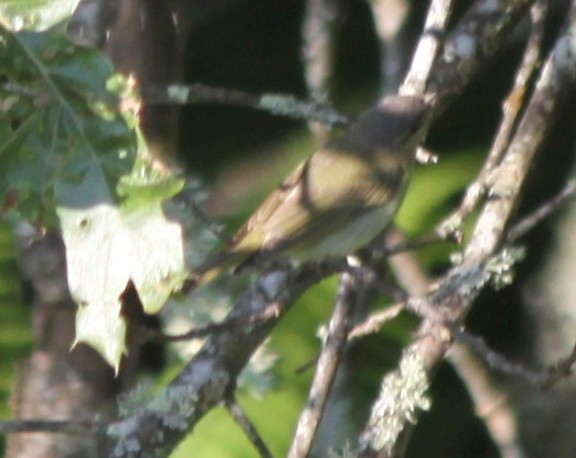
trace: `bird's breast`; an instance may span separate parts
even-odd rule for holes
[[[340,228],[319,240],[313,245],[299,246],[290,251],[290,255],[295,258],[306,261],[317,261],[328,258],[341,257],[352,254],[361,248],[365,246],[383,231],[390,222],[396,211],[398,204],[398,199],[394,199],[385,205],[376,207],[360,216],[356,217]]]

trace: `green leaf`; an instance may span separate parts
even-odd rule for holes
[[[19,30],[23,28],[38,30],[44,30],[63,21],[71,16],[80,1],[81,0],[2,0],[0,3],[0,16],[9,22],[14,30]]]
[[[55,197],[64,198],[65,193],[55,193],[55,188],[64,183],[78,181],[86,171],[100,174],[98,198],[106,202],[116,197],[116,185],[122,175],[130,173],[137,149],[137,136],[118,109],[118,95],[107,90],[107,81],[112,75],[112,67],[108,59],[97,50],[77,47],[56,29],[41,33],[4,31],[4,40],[0,42],[0,70],[10,83],[2,86],[0,96],[9,103],[0,104],[0,131],[9,133],[0,146],[0,157],[4,164],[0,171],[0,198],[8,193],[18,196],[18,216],[50,226],[55,222],[55,204],[68,204],[64,201],[55,202]]]
[[[106,57],[97,50],[77,47],[55,28],[42,33],[28,32],[15,33],[0,27],[0,77],[7,83],[0,85],[0,158],[0,201],[18,201],[11,214],[49,227],[54,226],[58,217],[66,248],[68,281],[72,296],[79,305],[76,334],[78,342],[85,342],[95,347],[116,370],[125,349],[126,323],[121,315],[121,296],[129,284],[133,284],[147,313],[156,313],[185,276],[183,237],[180,223],[165,217],[162,204],[182,189],[183,182],[167,173],[155,170],[137,126],[136,112],[120,112],[120,99],[137,102],[129,106],[139,106],[137,96],[126,80],[116,76],[112,79],[112,66]]]
[[[68,282],[74,299],[80,305],[76,322],[76,342],[85,342],[97,349],[116,370],[125,349],[126,323],[121,315],[121,296],[130,282],[134,284],[146,313],[155,313],[159,311],[175,288],[180,286],[186,271],[183,254],[181,225],[176,222],[168,220],[164,214],[161,203],[166,196],[165,192],[152,193],[149,188],[146,203],[138,198],[138,189],[133,187],[121,206],[89,196],[91,185],[99,187],[98,176],[88,173],[84,181],[69,185],[59,191],[76,197],[69,202],[73,205],[58,208],[67,254]],[[170,188],[172,193],[179,191],[183,185],[180,180],[165,178],[161,189]],[[97,202],[90,206],[84,206],[84,202]],[[153,182],[142,187],[154,188]]]

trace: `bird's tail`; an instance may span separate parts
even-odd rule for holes
[[[186,293],[190,292],[201,286],[208,284],[227,270],[233,266],[240,264],[247,256],[244,254],[233,251],[224,251],[219,254],[209,259],[203,264],[192,271],[192,275],[186,280],[182,289]]]

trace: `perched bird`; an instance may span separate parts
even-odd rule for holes
[[[275,191],[270,194],[234,236],[230,244],[195,270],[191,282],[192,288],[207,283],[223,271],[233,266],[240,269],[249,265],[264,265],[282,258],[303,262],[346,256],[365,246],[388,226],[404,196],[416,149],[426,134],[431,106],[420,96],[389,96],[360,116],[343,135],[329,142],[296,168]]]

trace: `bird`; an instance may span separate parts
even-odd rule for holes
[[[295,263],[299,263],[345,257],[366,246],[390,224],[404,196],[417,149],[427,133],[432,105],[421,96],[392,95],[385,97],[378,103],[364,112],[342,135],[328,142],[295,168],[275,190],[268,195],[224,248],[192,271],[188,284],[192,290],[209,282],[226,270],[235,267],[235,273],[247,267],[265,265],[287,259]]]

